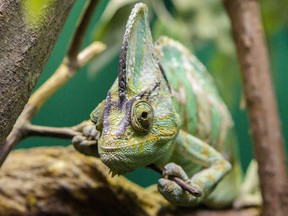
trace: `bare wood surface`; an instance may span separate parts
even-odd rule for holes
[[[108,169],[99,159],[82,155],[70,147],[42,147],[25,150],[17,150],[13,152],[2,167],[0,174],[0,215],[10,216],[15,215],[19,216],[66,215],[80,216],[81,215],[89,216],[100,215],[123,215],[127,216],[132,215],[161,215],[165,216],[170,215],[195,216],[255,216],[259,215],[259,210],[254,208],[239,210],[213,210],[181,208],[176,209],[169,205],[159,193],[153,190],[149,190],[134,184],[121,176],[116,176],[112,178]]]
[[[70,10],[74,3],[74,0],[60,0],[50,1],[49,6],[43,7],[42,15],[40,23],[27,23],[27,21],[23,7],[24,1],[6,0],[2,0],[0,3],[0,82],[1,89],[0,94],[0,152],[2,148],[2,144],[10,132],[17,118],[23,109],[46,63],[58,36],[69,14]]]
[[[247,101],[247,106],[250,120],[251,130],[254,146],[255,157],[259,165],[259,170],[260,184],[264,202],[263,215],[268,216],[276,215],[281,216],[287,215],[288,209],[287,180],[284,159],[284,152],[283,141],[277,108],[272,84],[266,43],[262,25],[258,2],[255,0],[224,0],[224,4],[232,22],[233,35],[237,46],[237,51],[241,69],[242,75],[244,94]]]

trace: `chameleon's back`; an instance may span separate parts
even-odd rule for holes
[[[233,131],[233,122],[229,112],[221,97],[219,95],[212,78],[203,64],[184,47],[179,43],[166,37],[162,37],[155,43],[156,53],[166,74],[168,80],[171,86],[173,97],[174,106],[181,119],[182,123],[181,129],[182,129],[208,143],[220,152],[221,152],[224,157],[230,161],[234,159],[235,153],[235,141]]]

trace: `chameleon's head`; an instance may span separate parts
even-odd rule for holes
[[[154,53],[154,49],[148,21],[147,8],[144,4],[136,4],[128,20],[120,57],[118,73],[118,78],[109,91],[106,99],[101,126],[102,134],[98,144],[98,148],[101,159],[113,172],[119,174],[127,172],[141,166],[145,166],[160,160],[171,146],[171,141],[178,132],[178,126],[177,115],[173,106],[169,85],[164,72],[161,67]]]

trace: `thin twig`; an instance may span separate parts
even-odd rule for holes
[[[44,103],[61,87],[68,81],[73,77],[74,73],[72,75],[71,73],[71,69],[67,66],[67,62],[64,60],[60,66],[50,78],[32,94],[28,102],[28,104],[30,104],[34,106],[39,110]],[[105,45],[103,43],[99,42],[94,42],[86,48],[79,54],[78,55],[77,60],[78,58],[78,67],[81,67],[88,63],[90,60],[105,49]]]
[[[64,127],[60,128],[56,127],[38,126],[39,125],[26,124],[25,126],[25,130],[27,130],[28,135],[26,136],[36,136],[53,137],[58,138],[71,139],[75,136],[83,134],[79,131],[76,131],[74,130],[70,127]]]
[[[83,13],[77,24],[76,31],[75,31],[68,49],[67,54],[68,62],[68,66],[73,68],[77,68],[78,66],[77,56],[79,52],[84,39],[84,37],[88,28],[90,22],[93,16],[93,13],[99,1],[100,0],[89,0],[86,5]]]
[[[50,127],[46,126],[34,125],[30,123],[23,125],[22,130],[23,131],[25,131],[25,135],[26,137],[30,136],[34,136],[51,137],[67,139],[71,139],[75,136],[80,135],[82,135],[82,130],[85,126],[89,125],[93,125],[91,121],[83,121],[81,123],[71,127]]]

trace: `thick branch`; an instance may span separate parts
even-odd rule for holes
[[[88,26],[98,2],[97,0],[90,0],[85,8],[79,21],[68,50],[67,58],[63,62],[59,68],[48,81],[43,84],[31,97],[14,126],[14,128],[10,133],[5,142],[1,141],[8,135],[3,133],[3,139],[1,130],[4,125],[7,126],[7,124],[2,123],[0,119],[0,167],[11,150],[22,139],[27,135],[28,130],[25,131],[25,128],[20,128],[24,125],[29,126],[30,121],[43,104],[63,85],[74,75],[79,68],[84,65],[96,55],[104,50],[105,48],[104,44],[97,42],[92,43],[89,47],[79,54],[80,47],[82,44],[84,36],[87,30]],[[55,22],[54,17],[47,16],[43,18],[43,21],[40,26],[44,26],[44,29],[52,27],[50,25],[46,26],[45,19],[49,19],[48,21],[53,24]],[[39,52],[33,53],[34,57],[26,59],[29,66],[36,62],[38,67],[37,59]],[[40,41],[38,49],[40,53],[44,48],[45,54],[47,51],[44,41]],[[14,113],[9,110],[13,117],[12,120],[8,118],[10,120],[11,126],[14,124],[13,118],[17,117],[19,113]],[[30,80],[31,77],[21,74],[22,76],[20,81],[26,80]],[[30,26],[36,25],[38,31],[39,25],[32,23],[36,21],[31,21]],[[56,9],[66,9],[58,4]],[[27,90],[27,81],[23,85]],[[48,4],[47,8],[52,9],[54,8]],[[46,38],[49,38],[49,34],[44,33]],[[36,68],[31,67],[28,71],[32,71]],[[8,124],[8,128],[7,133],[11,130],[10,126]],[[42,13],[46,15],[47,11],[43,10]],[[19,102],[14,97],[14,103]],[[30,89],[28,94],[26,95],[27,99],[30,94]],[[4,110],[0,109],[0,117],[2,116],[1,112]],[[38,78],[34,80],[33,87]],[[7,96],[3,100],[11,98]],[[43,65],[39,71],[39,74],[43,67]],[[14,80],[10,76],[9,80]],[[0,106],[2,102],[0,97]],[[52,38],[56,38],[55,34]],[[38,135],[41,134],[38,130]],[[25,99],[24,105],[27,100]],[[21,111],[23,107],[21,107]]]
[[[274,215],[281,216],[286,215],[288,211],[287,194],[287,181],[284,160],[284,154],[283,141],[276,103],[270,75],[270,68],[264,34],[260,16],[258,2],[249,0],[223,0],[232,22],[233,35],[237,46],[237,50],[242,74],[244,91],[247,102],[252,134],[254,143],[255,156],[259,166],[259,170],[260,184],[264,202],[263,207],[263,215],[270,216]]]
[[[123,177],[110,177],[108,169],[98,158],[88,157],[78,153],[73,148],[57,147],[43,147],[26,150],[18,150],[13,152],[1,169],[0,178],[0,215],[28,215],[32,216],[41,215],[83,215],[87,216],[98,215],[163,215],[202,216],[255,216],[259,214],[259,210],[255,209],[245,209],[237,211],[232,209],[219,211],[188,208],[182,209],[173,209],[157,191],[145,189],[129,181]]]
[[[42,8],[40,22],[32,23],[27,19],[29,11],[23,9],[23,1],[6,0],[2,0],[0,4],[0,60],[0,84],[1,88],[0,95],[0,152],[2,149],[2,144],[11,130],[17,118],[23,109],[46,63],[58,36],[67,18],[74,1],[75,0],[63,0],[47,1],[47,5]]]
[[[89,62],[93,57],[105,49],[105,45],[99,42],[95,42],[80,53],[78,53],[89,24],[98,1],[90,0],[84,10],[78,24],[69,47],[66,60],[65,58],[56,72],[31,96],[27,104],[15,124],[13,129],[3,144],[0,143],[0,166],[1,166],[11,150],[15,147],[18,142],[27,136],[34,135],[38,135],[42,136],[53,135],[57,137],[71,137],[74,133],[74,131],[68,131],[64,129],[43,127],[36,127],[30,124],[32,118],[41,107],[52,95],[72,77],[73,77],[78,69]]]

